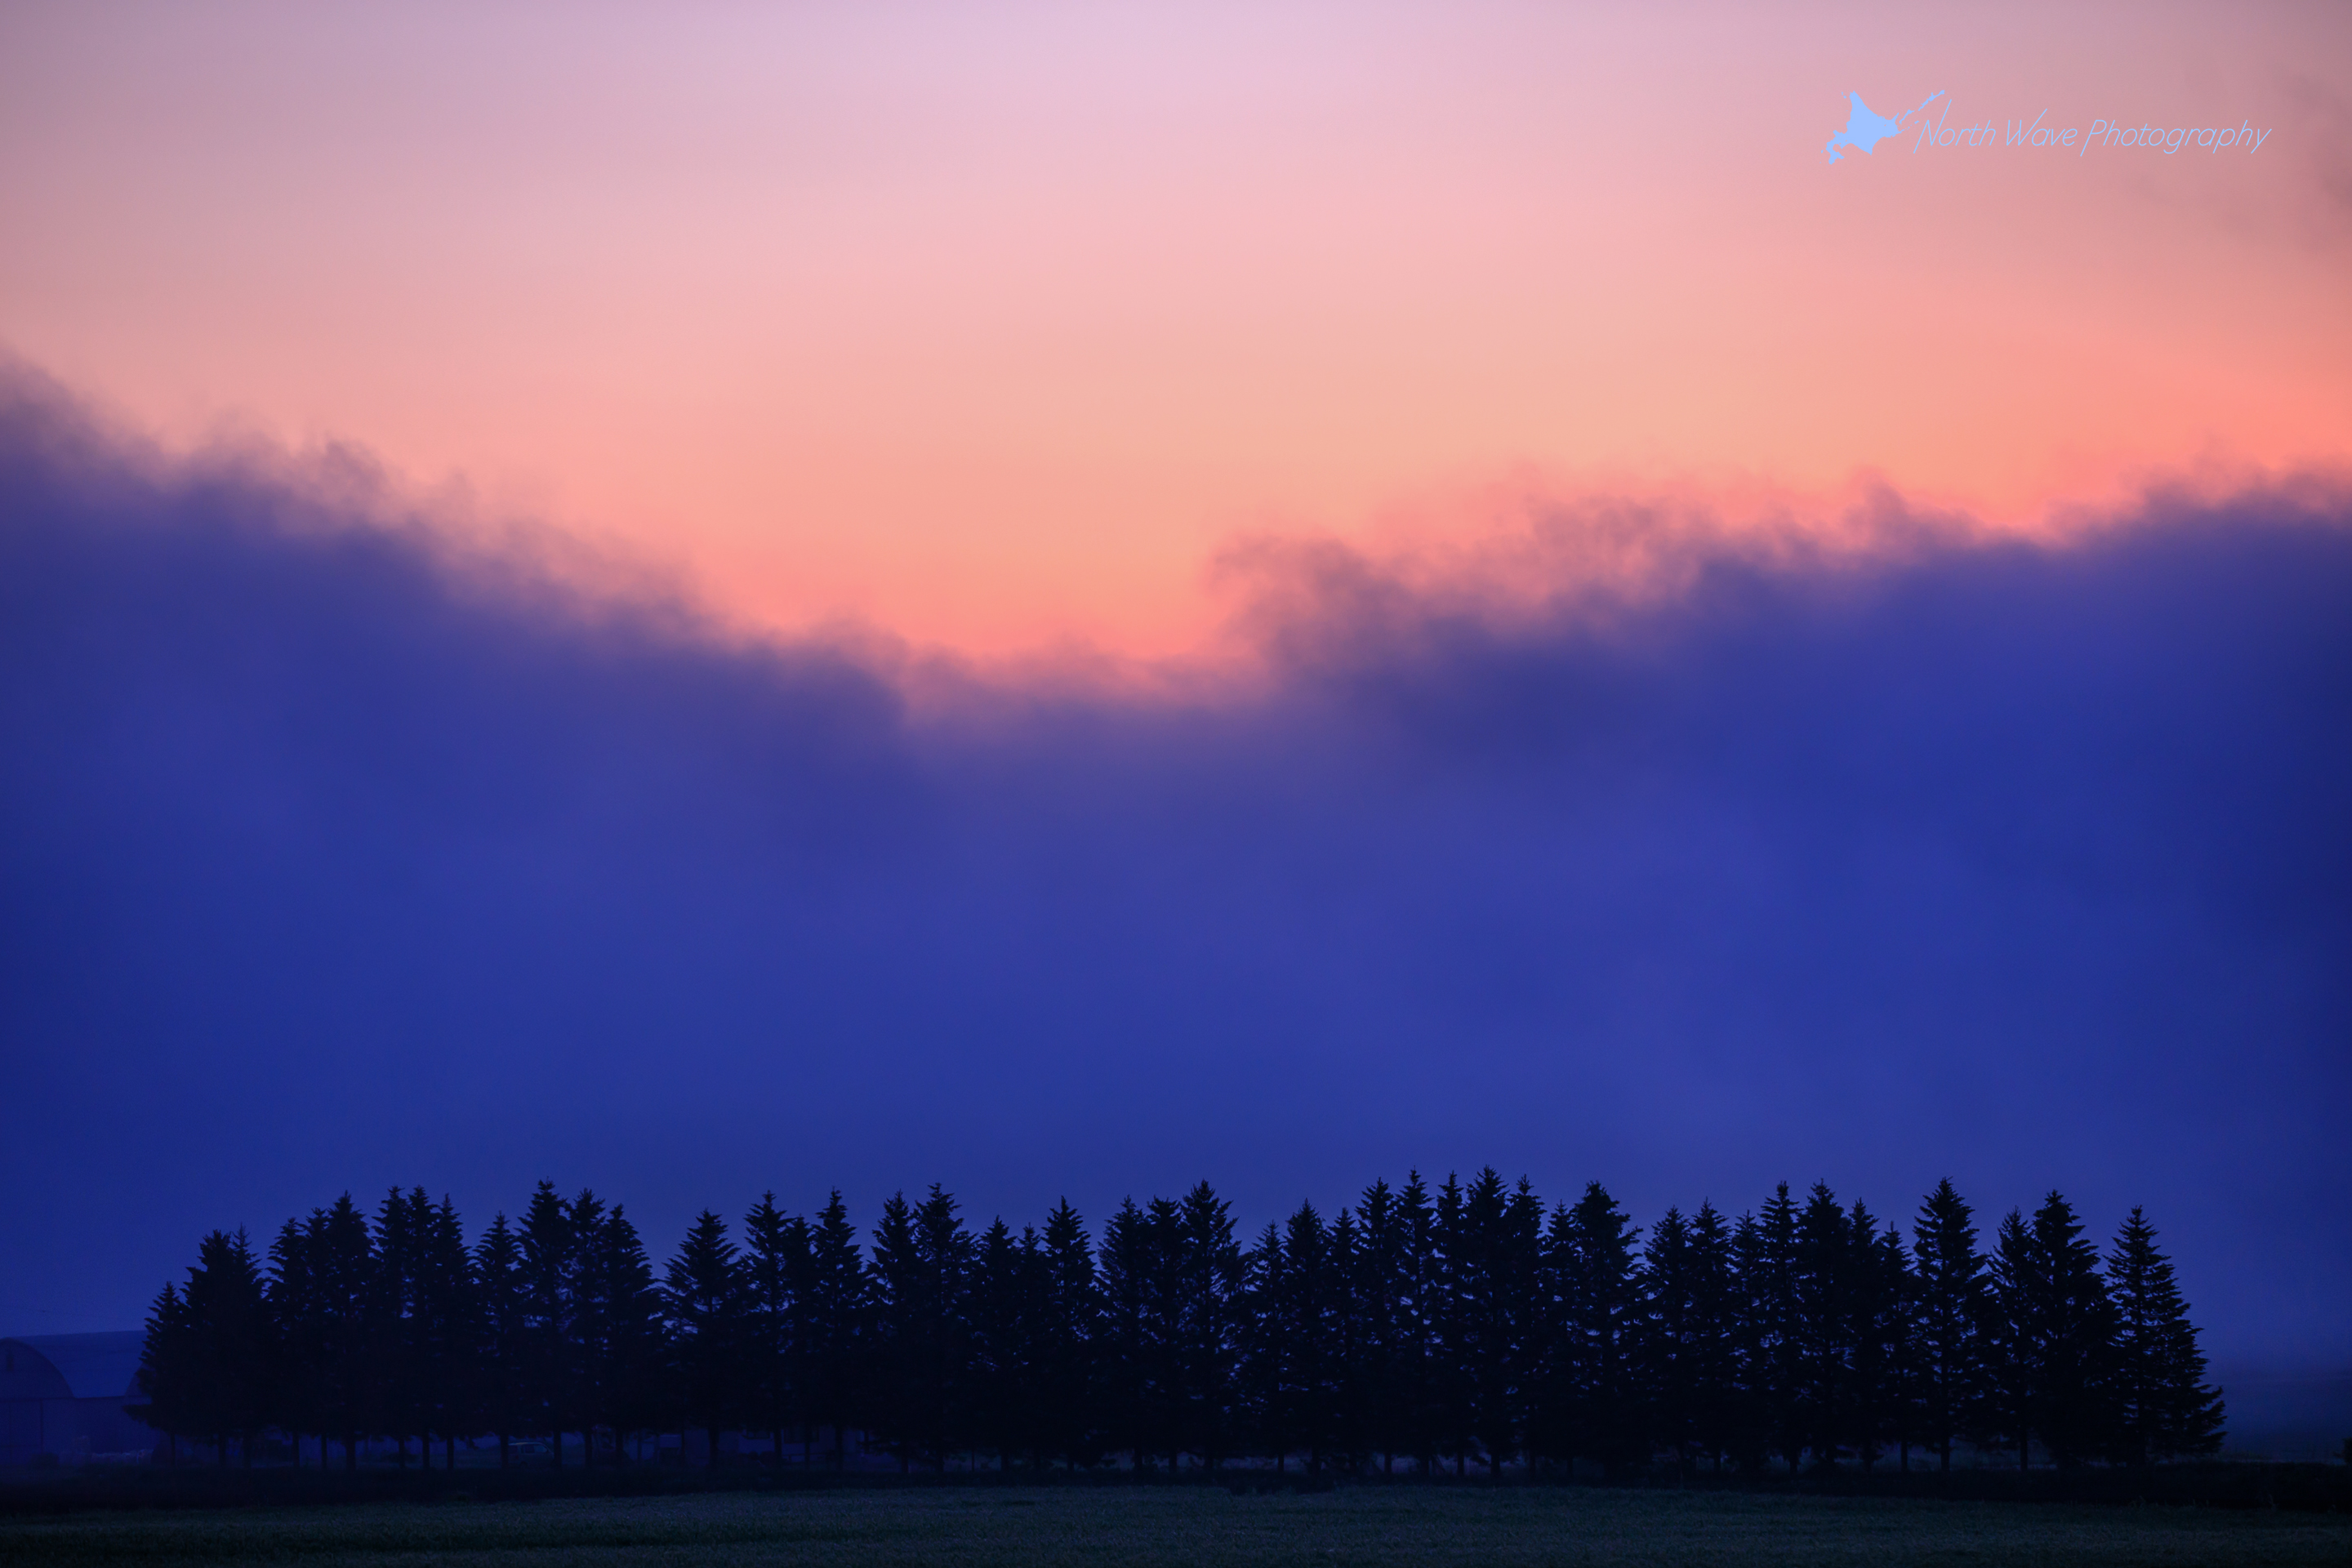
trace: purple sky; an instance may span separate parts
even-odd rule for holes
[[[1694,535],[1680,592],[1614,606],[1409,580],[1338,545],[1255,563],[1260,675],[1107,695],[1078,680],[965,679],[872,643],[747,643],[655,596],[583,599],[512,555],[494,569],[268,463],[176,465],[118,444],[39,387],[16,384],[0,414],[0,1331],[131,1326],[209,1226],[274,1226],[341,1192],[420,1182],[480,1223],[544,1176],[626,1201],[661,1253],[701,1205],[737,1214],[765,1187],[804,1210],[839,1184],[864,1223],[890,1189],[944,1182],[977,1217],[1034,1218],[1065,1194],[1087,1213],[1209,1176],[1254,1226],[1307,1196],[1335,1204],[1377,1176],[1495,1166],[1557,1198],[1598,1176],[1646,1219],[1669,1203],[1748,1208],[1787,1178],[1904,1215],[1948,1173],[1986,1219],[2061,1187],[2105,1235],[2135,1202],[2163,1229],[2217,1358],[2298,1363],[2352,1358],[2352,498],[2325,486],[2147,504],[2063,548],[1990,542],[1884,501],[1868,551],[1777,560]]]

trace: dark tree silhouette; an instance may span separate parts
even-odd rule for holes
[[[534,1429],[548,1435],[556,1468],[562,1465],[562,1433],[572,1428],[583,1404],[581,1359],[574,1331],[576,1300],[572,1285],[580,1243],[571,1211],[551,1182],[541,1181],[534,1192],[520,1226],[521,1262],[520,1285],[524,1302],[524,1384],[532,1392],[528,1405]]]
[[[1101,1406],[1105,1392],[1098,1354],[1103,1334],[1103,1306],[1091,1248],[1080,1215],[1065,1199],[1048,1215],[1043,1234],[1038,1320],[1031,1337],[1040,1408],[1040,1442],[1045,1453],[1072,1465],[1093,1465],[1101,1452],[1097,1435],[1108,1424]]]
[[[1677,1208],[1670,1207],[1651,1231],[1638,1281],[1639,1321],[1635,1340],[1641,1392],[1651,1412],[1651,1436],[1673,1455],[1678,1479],[1692,1468],[1692,1457],[1698,1441],[1705,1340],[1698,1267],[1689,1226]]]
[[[502,1212],[496,1215],[475,1249],[474,1263],[480,1356],[475,1384],[479,1418],[486,1430],[497,1438],[501,1468],[509,1465],[514,1435],[539,1427],[530,1397],[529,1368],[532,1365],[530,1300],[522,1243]]]
[[[708,1442],[707,1464],[715,1468],[720,1461],[720,1432],[732,1429],[754,1410],[741,1373],[752,1348],[745,1274],[722,1218],[707,1208],[698,1217],[667,1268],[663,1300],[671,1338],[676,1394],[689,1423],[704,1430]]]
[[[1559,1312],[1564,1330],[1570,1404],[1566,1426],[1572,1436],[1570,1457],[1594,1460],[1613,1476],[1648,1455],[1639,1386],[1640,1290],[1635,1253],[1638,1231],[1600,1182],[1591,1182],[1576,1205],[1555,1215],[1550,1248],[1561,1285]]]
[[[805,1424],[814,1376],[801,1300],[811,1269],[809,1230],[805,1220],[784,1214],[769,1191],[744,1219],[742,1375],[750,1420],[771,1436],[772,1452],[781,1461],[787,1429],[800,1423],[804,1445],[810,1440]]]
[[[2062,1195],[2003,1221],[1990,1261],[1979,1255],[1969,1207],[1946,1182],[1923,1201],[1907,1247],[1900,1232],[1818,1184],[1801,1205],[1783,1184],[1756,1215],[1670,1209],[1645,1236],[1599,1183],[1548,1215],[1532,1187],[1485,1168],[1470,1182],[1375,1184],[1328,1218],[1307,1202],[1244,1252],[1213,1188],[1119,1207],[1097,1252],[1069,1204],[1018,1233],[1000,1217],[975,1238],[943,1186],[886,1203],[867,1254],[837,1191],[812,1220],[790,1217],[766,1194],[746,1215],[740,1251],[716,1211],[700,1214],[656,1282],[639,1237],[621,1207],[540,1184],[517,1226],[496,1216],[470,1250],[453,1203],[394,1188],[370,1219],[347,1196],[278,1228],[264,1272],[242,1232],[207,1235],[186,1279],[155,1298],[138,1384],[151,1424],[254,1462],[266,1435],[341,1443],[349,1467],[370,1439],[454,1467],[457,1443],[527,1433],[579,1434],[588,1463],[625,1462],[648,1434],[701,1430],[716,1466],[733,1430],[765,1431],[778,1465],[795,1423],[805,1463],[826,1430],[835,1468],[877,1447],[907,1466],[979,1462],[1214,1468],[1244,1453],[1314,1474],[1469,1464],[1626,1475],[1664,1461],[1681,1479],[1703,1463],[1824,1468],[1925,1443],[1947,1468],[1959,1440],[2055,1462],[2148,1464],[2215,1451],[2222,1415],[2171,1266],[2136,1208],[2103,1263]]]
[[[238,1444],[245,1464],[252,1465],[258,1435],[268,1426],[276,1401],[273,1384],[278,1361],[262,1276],[245,1231],[212,1231],[200,1243],[198,1259],[176,1295],[167,1285],[148,1328],[140,1381],[151,1421],[173,1434],[212,1442],[222,1468],[228,1465],[232,1441]]]
[[[1734,1449],[1739,1427],[1739,1316],[1731,1227],[1710,1203],[1704,1202],[1690,1222],[1688,1240],[1690,1287],[1688,1333],[1695,1431],[1701,1449],[1719,1472],[1726,1455]]]
[[[2135,1205],[2120,1230],[2105,1268],[2116,1329],[2112,1357],[2113,1452],[2122,1461],[2141,1466],[2156,1460],[2210,1455],[2221,1447],[2222,1406],[2221,1392],[2204,1384],[2206,1363],[2168,1258],[2156,1247],[2156,1232]]]
[[[812,1226],[807,1284],[797,1295],[801,1323],[797,1335],[808,1370],[809,1408],[814,1422],[830,1429],[835,1468],[846,1466],[848,1430],[862,1418],[868,1384],[870,1301],[865,1264],[840,1192],[835,1188]]]
[[[1980,1424],[1977,1411],[1989,1394],[1985,1382],[1982,1342],[1992,1300],[1970,1209],[1946,1178],[1923,1202],[1914,1225],[1916,1306],[1912,1341],[1916,1361],[1914,1379],[1922,1441],[1937,1452],[1940,1470],[1949,1471],[1955,1441]]]

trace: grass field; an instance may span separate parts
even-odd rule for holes
[[[1353,1489],[1327,1493],[1237,1496],[1208,1488],[814,1492],[486,1503],[464,1501],[199,1512],[121,1512],[0,1521],[0,1563],[34,1564],[289,1563],[332,1568],[343,1564],[817,1564],[843,1568],[874,1564],[2285,1564],[2352,1563],[2352,1519],[2336,1515],[1575,1489]]]

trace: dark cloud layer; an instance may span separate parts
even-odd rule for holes
[[[1670,1202],[1747,1207],[1784,1177],[1904,1211],[1947,1173],[1990,1211],[2064,1187],[2103,1226],[2148,1203],[2224,1355],[2296,1360],[2352,1356],[2352,504],[2325,491],[2161,503],[2065,551],[1921,536],[1870,564],[1773,566],[1702,552],[1689,591],[1630,612],[1487,613],[1333,551],[1292,559],[1267,626],[1270,678],[1221,693],[1148,701],[977,683],[912,709],[888,660],[829,644],[746,649],[661,605],[586,605],[522,574],[457,569],[418,532],[346,520],[302,483],[127,456],[36,396],[0,422],[0,1328],[61,1329],[129,1322],[206,1226],[275,1223],[341,1190],[421,1181],[482,1218],[544,1174],[625,1197],[663,1247],[696,1205],[739,1208],[764,1186],[803,1206],[838,1182],[865,1214],[892,1187],[943,1180],[979,1211],[1033,1216],[1065,1192],[1088,1210],[1210,1175],[1255,1219],[1388,1175],[1495,1163],[1557,1195],[1597,1175],[1646,1215]]]

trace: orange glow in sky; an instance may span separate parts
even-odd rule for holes
[[[998,652],[1077,637],[1135,655],[1195,647],[1215,623],[1208,565],[1234,537],[1265,532],[1476,534],[1495,525],[1496,497],[1656,486],[1840,496],[1864,474],[2018,527],[2159,472],[2347,462],[2352,443],[2352,8],[1632,6],[1333,5],[61,6],[0,16],[0,345],[172,444],[246,431],[295,447],[352,441],[420,490],[462,480],[482,514],[531,515],[682,571],[740,621],[782,629],[853,615],[928,642]],[[1853,90],[1890,117],[1940,89],[1944,123],[2261,127],[2253,150],[1971,146],[1915,151],[1911,133],[1829,162]]]

